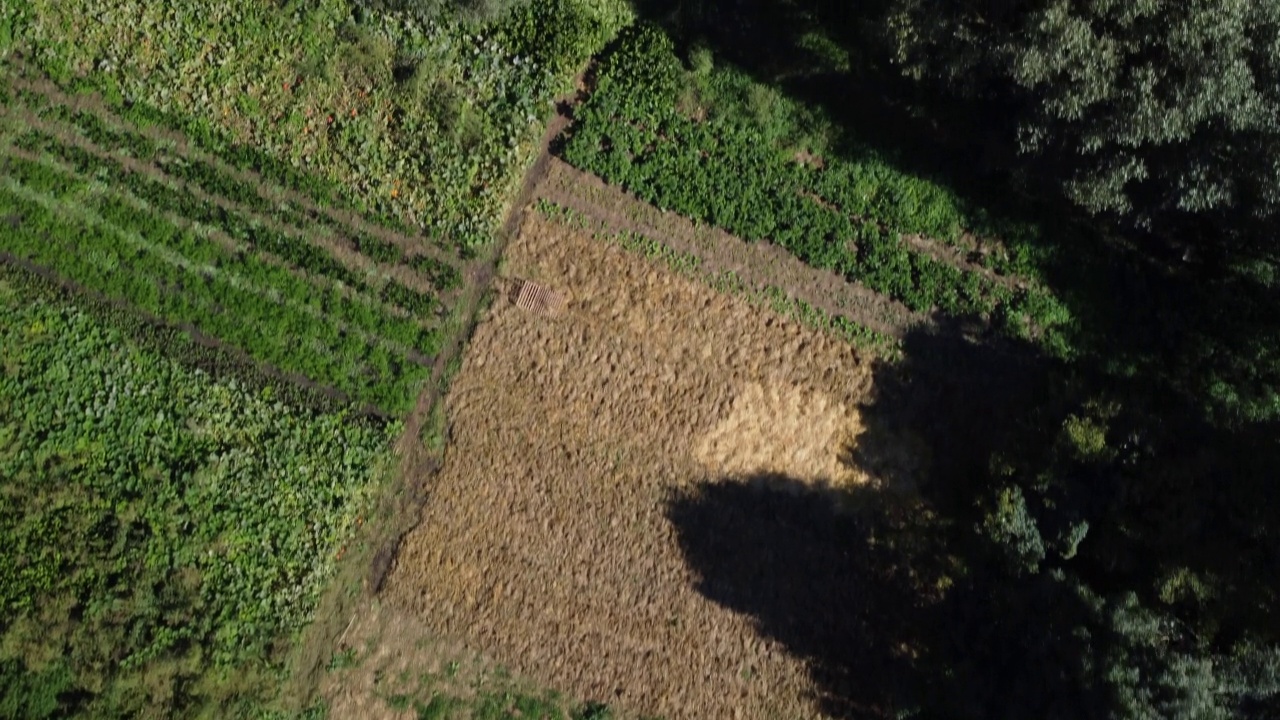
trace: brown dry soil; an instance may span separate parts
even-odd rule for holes
[[[601,700],[623,711],[677,718],[818,717],[816,690],[804,662],[759,633],[752,619],[703,596],[667,513],[672,495],[705,482],[734,483],[765,475],[784,476],[830,489],[879,481],[845,459],[862,431],[858,408],[871,391],[871,359],[833,338],[682,277],[580,231],[530,213],[505,254],[498,299],[476,330],[447,400],[451,440],[417,526],[404,540],[380,601],[416,619],[420,632],[488,656],[518,674],[582,700]],[[543,283],[568,298],[567,309],[553,318],[519,310],[511,299],[523,278]],[[336,718],[358,711],[349,691],[330,689]]]

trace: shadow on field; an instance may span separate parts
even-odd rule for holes
[[[879,485],[842,493],[787,478],[759,477],[708,482],[672,497],[666,509],[700,593],[718,604],[753,618],[757,631],[808,663],[822,710],[834,717],[1069,718],[1110,716],[1139,675],[1171,695],[1150,702],[1177,702],[1191,684],[1162,686],[1180,666],[1170,665],[1213,627],[1218,639],[1198,652],[1227,653],[1240,637],[1274,638],[1278,630],[1270,612],[1280,592],[1269,583],[1280,557],[1266,540],[1280,515],[1268,478],[1280,460],[1274,425],[1215,431],[1176,403],[1119,409],[1111,431],[1116,457],[1093,464],[1066,456],[1063,429],[1082,406],[1073,381],[1080,368],[1047,358],[1030,344],[974,336],[964,322],[908,335],[902,362],[876,368],[876,397],[862,408],[863,430],[849,459],[878,477]],[[928,450],[922,477],[896,478],[896,463],[875,464],[885,445],[906,436]],[[1002,488],[1021,486],[1028,500],[1023,516],[1006,510]],[[1060,541],[1082,518],[1091,524],[1078,551]],[[1259,696],[1233,708],[1240,713],[1275,709],[1275,699]],[[1202,602],[1193,578],[1213,578],[1212,603]],[[915,484],[921,489],[911,493],[887,489]],[[1154,414],[1164,425],[1142,424]]]
[[[906,81],[866,39],[884,3],[823,0],[639,0],[641,15],[669,29],[687,60],[692,48],[705,47],[765,85],[804,103],[822,107],[843,136],[831,153],[854,161],[870,153],[945,184],[972,206],[1039,228],[1032,241],[1043,282],[1070,312],[1073,323],[1060,329],[1064,361],[1027,342],[995,337],[977,321],[955,321],[905,337],[902,362],[876,369],[876,398],[861,411],[866,430],[849,457],[888,488],[920,486],[918,496],[866,488],[849,499],[853,513],[836,513],[827,494],[786,478],[715,482],[672,499],[669,514],[703,594],[755,619],[759,631],[810,662],[826,711],[843,718],[920,714],[952,718],[1109,717],[1127,703],[1167,717],[1199,703],[1239,716],[1280,718],[1280,648],[1268,670],[1233,671],[1256,646],[1279,648],[1280,498],[1274,479],[1280,464],[1280,270],[1256,258],[1211,252],[1189,261],[1178,248],[1215,228],[1185,228],[1176,233],[1126,232],[1087,220],[1057,196],[1052,167],[1031,166],[1016,157],[1009,112],[996,101],[965,105]],[[883,462],[884,449],[905,438],[922,448],[922,477],[904,477],[901,463]],[[813,53],[815,28],[831,36],[846,67]]]
[[[864,439],[879,447],[908,432],[925,441],[929,455],[923,496],[867,487],[849,493],[773,475],[710,482],[671,497],[667,510],[700,593],[719,604],[754,618],[757,630],[809,664],[822,711],[839,718],[879,718],[928,706],[956,707],[958,716],[983,714],[961,710],[978,682],[998,693],[1017,691],[1002,685],[1007,669],[980,661],[1004,655],[1006,648],[1027,647],[1026,658],[1043,664],[1061,652],[1044,623],[1017,624],[1002,608],[1008,603],[1063,603],[1052,582],[1000,592],[959,578],[965,550],[950,546],[959,515],[946,510],[958,478],[980,472],[991,450],[990,439],[1004,436],[991,426],[1002,418],[1015,419],[1038,399],[1047,368],[1028,347],[995,346],[968,339],[960,326],[919,333],[907,339],[908,361],[901,366],[880,366],[877,399],[863,410]],[[884,487],[909,486],[921,478],[895,478],[893,464],[878,466],[855,446],[849,460],[878,475]],[[1074,688],[1037,687],[1044,700],[1019,707],[1043,707],[1048,718],[1054,702],[1072,694]]]
[[[894,571],[898,564],[891,552],[873,544],[868,526],[855,516],[837,512],[830,497],[800,482],[774,477],[767,484],[754,481],[709,483],[672,498],[667,509],[690,567],[696,572],[698,592],[721,605],[754,618],[759,635],[780,642],[789,652],[811,664],[814,684],[821,690],[823,710],[838,717],[876,717],[895,704],[895,694],[914,682],[914,661],[899,648],[912,645],[920,626],[914,595],[908,582]]]

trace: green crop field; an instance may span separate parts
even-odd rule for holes
[[[144,134],[121,117],[70,110],[71,97],[9,88],[6,94],[6,134],[10,140],[2,153],[6,179],[0,189],[0,209],[10,228],[3,249],[14,259],[52,270],[63,279],[175,324],[187,324],[285,373],[300,375],[382,412],[398,413],[408,408],[440,345],[446,295],[458,285],[457,261],[419,254],[434,265],[427,274],[409,265],[399,247],[337,223],[321,210],[308,219],[298,204],[277,205],[265,180],[257,188],[215,159],[186,156]],[[400,244],[412,248],[412,239],[399,237]]]
[[[39,718],[77,712],[96,717],[137,717],[229,703],[279,675],[279,642],[304,625],[333,569],[335,556],[360,520],[387,465],[386,447],[396,427],[355,421],[348,415],[299,412],[230,380],[217,380],[133,343],[128,336],[64,302],[44,299],[24,283],[0,282],[0,473],[6,482],[0,506],[0,612],[5,616],[0,674],[5,691],[0,717]],[[242,677],[237,683],[219,684],[231,672]]]
[[[1280,251],[1280,7],[1274,3],[1017,1],[999,4],[782,0],[6,0],[0,3],[0,718],[320,718],[369,712],[449,718],[635,718],[655,697],[690,715],[711,697],[741,716],[1280,718],[1280,661],[1274,476],[1280,464]],[[812,492],[773,468],[750,488],[743,473],[666,478],[683,460],[642,475],[611,436],[641,445],[647,425],[598,433],[600,392],[633,393],[691,359],[724,356],[733,376],[696,387],[698,413],[626,411],[628,423],[688,416],[733,429],[751,394],[829,347],[816,347],[795,323],[833,336],[841,358],[813,373],[843,389],[837,403],[796,385],[795,401],[850,413],[825,429],[859,485]],[[532,280],[570,299],[563,314],[521,314],[512,356],[569,379],[550,348],[608,379],[578,387],[545,418],[446,397],[469,342],[481,318],[518,306],[495,296]],[[555,446],[554,478],[486,471],[459,441],[469,430],[506,443],[506,425],[468,425],[466,412],[504,419],[532,449]],[[653,635],[569,630],[545,594],[571,578],[582,607],[639,599]],[[434,529],[423,509],[488,512],[497,530],[460,532],[456,557],[429,540],[431,575],[396,553],[413,528]],[[669,351],[661,323],[703,322],[732,301],[732,336]],[[511,549],[521,522],[575,542],[592,556],[564,574],[547,542]],[[605,471],[614,483],[643,475],[644,486],[583,507],[584,492],[542,486]],[[484,543],[552,579],[512,583]],[[752,358],[751,313],[788,337]],[[579,239],[594,238],[618,271],[596,279]],[[694,667],[672,666],[666,646],[692,647],[715,635]],[[795,691],[813,713],[755,712],[777,699]],[[719,290],[699,311],[675,275]],[[508,672],[555,666],[558,689]],[[619,538],[647,552],[646,563],[614,562]],[[584,329],[568,326],[612,299],[612,317]],[[679,309],[653,314],[644,298],[660,289]],[[649,488],[700,486],[647,506]],[[521,636],[554,619],[554,644]],[[485,492],[456,503],[445,481]],[[751,457],[761,441],[748,434],[731,452]],[[592,349],[624,332],[644,343]],[[532,323],[567,323],[572,342]],[[674,677],[709,696],[662,687]]]

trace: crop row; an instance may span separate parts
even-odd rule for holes
[[[74,145],[62,143],[47,133],[31,130],[21,136],[15,144],[24,150],[45,153],[68,164],[82,175],[101,179],[122,188],[128,188],[129,192],[157,210],[171,213],[220,230],[251,248],[269,252],[312,275],[343,283],[359,292],[372,293],[365,278],[338,262],[333,256],[304,240],[287,235],[213,202],[196,197],[189,189],[181,185],[175,187],[126,168],[117,161],[94,154]],[[395,303],[409,312],[421,314],[424,321],[429,320],[431,312],[439,307],[434,296],[402,286],[394,279],[386,279],[383,288],[383,296],[404,299],[405,303]]]
[[[540,214],[558,223],[590,232],[593,239],[613,244],[663,265],[676,273],[699,281],[722,293],[742,298],[758,306],[765,306],[777,313],[791,318],[809,327],[832,334],[858,346],[872,349],[889,356],[896,356],[901,350],[899,343],[892,337],[876,331],[842,315],[833,314],[790,295],[783,289],[773,285],[756,286],[743,280],[736,272],[730,270],[714,271],[707,269],[698,255],[679,251],[661,241],[633,231],[613,232],[602,230],[577,211],[547,200],[541,200],[535,205]]]
[[[0,214],[20,220],[5,233],[4,250],[54,270],[70,281],[176,323],[190,323],[203,332],[242,349],[259,360],[340,390],[352,398],[395,413],[407,408],[428,369],[408,360],[403,351],[379,338],[434,354],[440,337],[407,320],[387,316],[349,298],[336,288],[325,291],[285,270],[247,256],[232,256],[220,247],[164,220],[109,197],[96,200],[97,218],[75,207],[86,198],[86,186],[33,163],[11,159],[6,166],[10,179],[0,196]]]
[[[98,114],[70,108],[36,92],[21,87],[16,94],[21,102],[43,119],[69,125],[97,147],[112,151],[122,150],[140,161],[154,163],[167,174],[192,184],[210,195],[227,199],[260,215],[273,218],[283,225],[303,231],[312,223],[322,225],[331,232],[336,242],[343,242],[349,236],[353,249],[379,264],[390,266],[402,264],[420,273],[442,294],[461,285],[461,275],[450,262],[423,255],[406,259],[404,252],[396,244],[377,238],[362,230],[346,226],[326,212],[267,199],[253,187],[228,174],[217,165],[199,158],[177,157],[166,152],[162,146],[143,134],[107,122]],[[431,304],[422,299],[410,300],[410,306],[423,307]],[[386,295],[407,296],[406,289],[387,291]]]
[[[311,288],[319,296],[333,296],[337,305],[325,312],[339,312],[339,319],[371,334],[402,345],[433,347],[434,332],[422,317],[399,318],[360,294],[352,296],[337,286],[323,287],[299,278],[287,270],[265,262],[245,252],[229,253],[213,242],[202,239],[179,249],[185,258],[233,269],[241,266],[261,268],[256,274],[263,277],[269,287],[278,282],[286,282],[299,287],[298,296],[304,296],[302,289]],[[101,188],[91,194],[87,192],[92,181],[84,177],[76,177],[46,165],[19,158],[9,158],[5,165],[11,177],[29,187],[58,199],[76,199],[121,227],[160,228],[160,239],[176,237],[164,234],[168,229],[178,230],[175,226],[155,214],[157,208],[149,202],[145,210]],[[182,236],[195,235],[192,231],[182,231]],[[151,200],[151,196],[143,196],[143,200]]]
[[[405,262],[405,256],[400,247],[361,230],[348,228],[326,213],[299,209],[269,201],[250,187],[219,170],[214,164],[197,158],[166,159],[161,165],[166,173],[196,185],[210,195],[223,197],[261,214],[276,217],[285,224],[304,229],[308,221],[319,223],[333,232],[336,240],[342,242],[342,236],[351,236],[353,249],[381,265],[392,266]],[[103,147],[126,146],[132,148],[147,141],[145,137],[105,128],[99,118],[79,111],[71,118],[90,140]],[[446,292],[460,285],[461,276],[453,265],[441,260],[419,255],[408,266],[423,273],[438,292]],[[389,292],[400,297],[411,291],[402,288]],[[409,302],[414,306],[430,305],[420,298]]]
[[[83,110],[72,110],[64,105],[50,102],[45,96],[23,89],[18,92],[23,101],[43,119],[61,122],[73,126],[95,146],[108,150],[124,149],[131,156],[141,161],[154,162],[167,174],[193,184],[212,196],[225,198],[264,216],[273,217],[282,224],[303,230],[309,222],[318,223],[333,232],[336,241],[341,242],[343,236],[353,237],[352,248],[379,264],[394,265],[404,262],[404,252],[397,246],[357,229],[348,228],[327,213],[268,200],[250,186],[229,175],[214,164],[198,158],[169,157],[151,138],[124,128],[112,127],[97,115]],[[407,266],[422,273],[439,292],[446,292],[459,286],[462,278],[455,267],[445,261],[418,255]],[[422,300],[412,302],[416,306],[425,305]],[[393,295],[403,295],[405,291],[392,291]]]
[[[199,117],[184,117],[134,99],[130,102],[112,102],[113,110],[124,119],[141,127],[159,127],[182,135],[203,151],[239,170],[256,173],[280,186],[301,194],[322,207],[353,211],[373,223],[409,236],[417,235],[414,230],[397,218],[379,213],[364,212],[344,201],[345,191],[338,184],[299,170],[287,163],[251,147],[235,143],[210,123]],[[97,94],[103,89],[87,77],[77,77],[70,82],[70,92],[84,94]]]
[[[953,205],[929,194],[924,184],[907,187],[900,177],[833,162],[823,169],[808,168],[783,155],[751,123],[696,121],[676,111],[676,100],[686,77],[667,36],[653,26],[641,25],[631,29],[601,64],[597,89],[580,110],[564,153],[567,162],[629,189],[648,202],[715,225],[750,240],[772,240],[812,266],[832,270],[897,299],[915,311],[941,310],[949,314],[995,316],[1012,332],[1023,336],[1067,321],[1063,306],[1039,289],[1012,290],[981,275],[964,271],[903,245],[899,232],[919,232],[951,238],[960,232],[959,214]]]

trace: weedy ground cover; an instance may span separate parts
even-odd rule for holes
[[[21,283],[0,280],[0,474],[7,480],[0,501],[0,671],[4,679],[6,717],[37,718],[82,713],[96,717],[130,717],[221,708],[229,716],[245,710],[280,674],[279,643],[306,623],[341,548],[368,507],[396,427],[357,421],[345,413],[303,413],[232,381],[220,381],[135,344],[121,332],[62,302],[49,300]]]
[[[345,201],[390,224],[422,230],[439,242],[472,252],[492,237],[531,147],[539,135],[548,100],[568,87],[571,76],[631,15],[627,5],[619,0],[538,0],[518,7],[505,17],[476,27],[446,13],[430,21],[405,14],[366,11],[345,0],[269,5],[243,0],[211,6],[203,3],[171,3],[161,6],[137,0],[30,0],[9,11],[13,47],[65,87],[87,84],[123,105],[142,105],[139,116],[177,129],[238,167],[256,166],[319,199]]]

